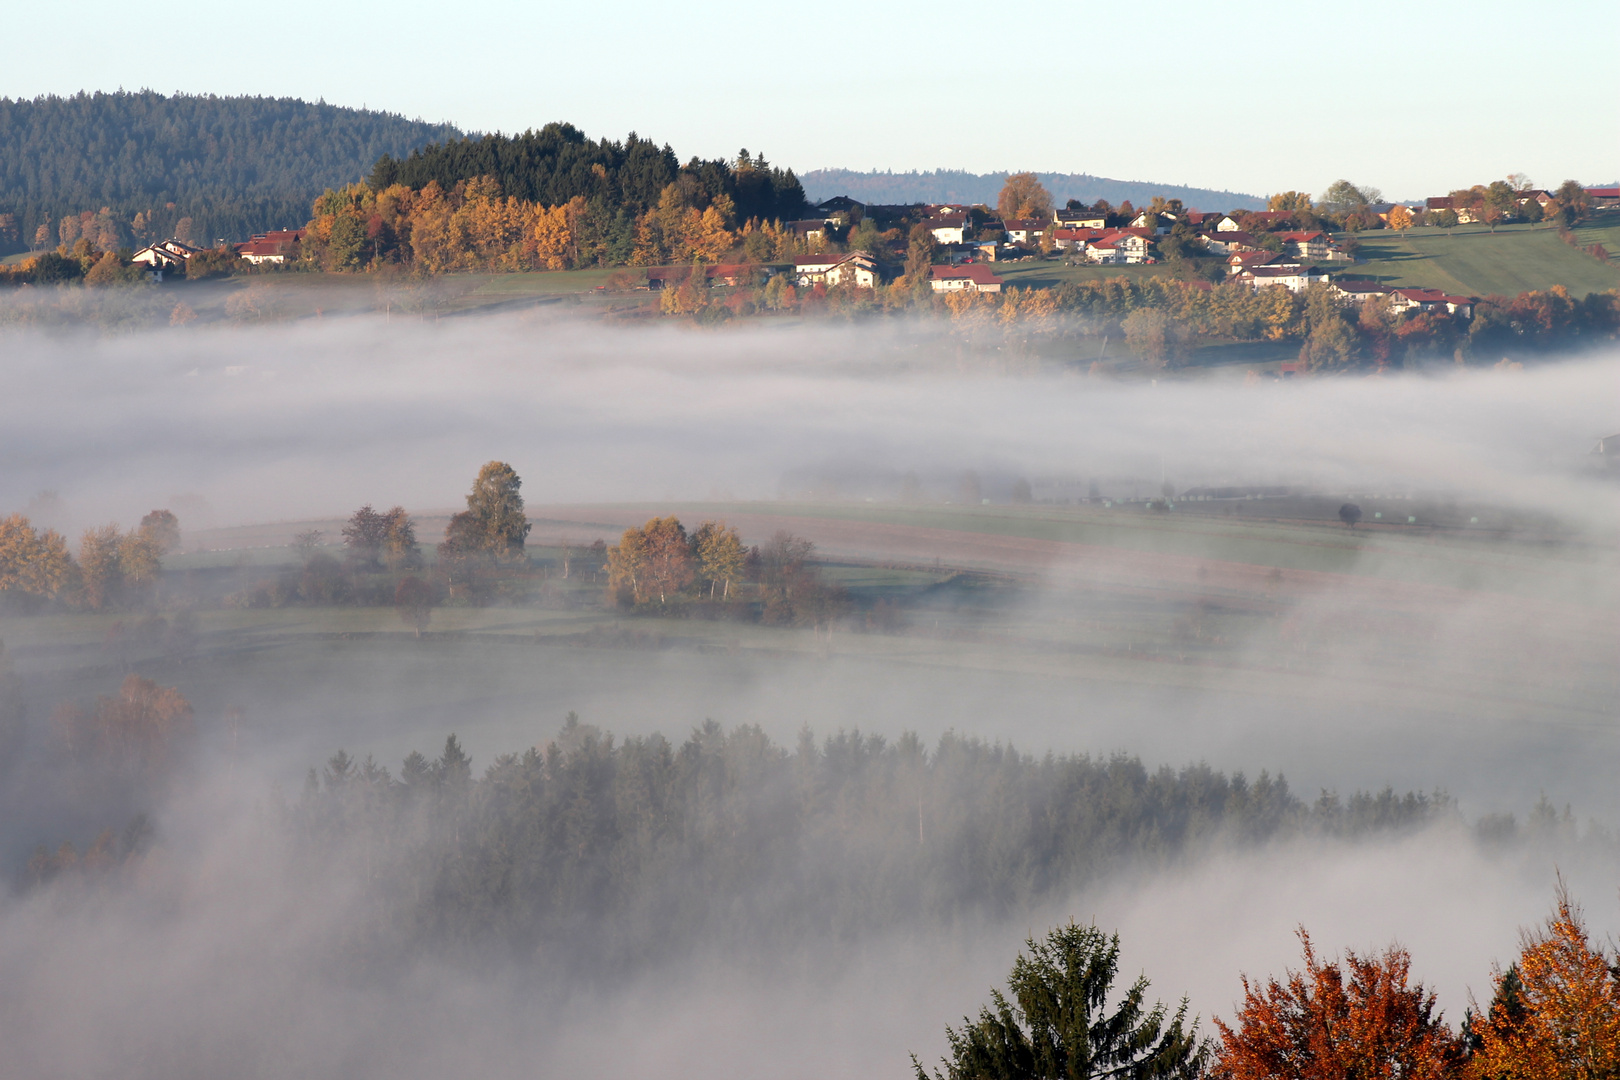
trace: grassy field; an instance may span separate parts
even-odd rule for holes
[[[1555,231],[1544,226],[1510,225],[1500,226],[1494,234],[1486,226],[1460,226],[1454,229],[1416,228],[1400,233],[1387,230],[1359,234],[1361,262],[1338,272],[1337,276],[1374,279],[1392,286],[1432,287],[1463,295],[1508,295],[1563,285],[1575,295],[1620,288],[1620,261],[1609,266],[1561,241]],[[1620,248],[1620,227],[1606,224],[1576,233],[1583,246],[1598,241],[1613,249]]]

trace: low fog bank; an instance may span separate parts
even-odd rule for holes
[[[955,498],[957,476],[970,469],[987,478],[987,495],[1016,476],[1120,496],[1134,487],[1289,484],[1332,491],[1435,492],[1549,512],[1602,529],[1615,523],[1613,489],[1589,481],[1586,456],[1596,438],[1620,428],[1614,357],[1503,371],[1246,385],[1240,377],[1119,384],[1082,375],[994,376],[937,343],[908,344],[901,333],[830,327],[712,333],[666,328],[616,329],[567,321],[482,319],[411,325],[345,320],[231,330],[176,330],[109,339],[6,332],[8,394],[0,404],[0,503],[63,529],[137,517],[156,505],[171,505],[190,528],[344,514],[360,503],[444,508],[483,460],[506,459],[523,475],[530,503],[699,498],[766,498],[812,491],[843,498],[897,498],[909,473],[930,498]]]
[[[1619,874],[1611,860],[1590,863],[1568,849],[1484,848],[1448,823],[1410,835],[1357,842],[1303,842],[1207,853],[1173,867],[1118,876],[1010,918],[817,941],[787,952],[706,946],[618,979],[579,981],[539,954],[490,964],[473,941],[415,954],[373,956],[364,947],[371,910],[365,859],[354,858],[308,877],[282,847],[265,845],[263,812],[223,785],[204,785],[163,812],[166,838],[137,872],[83,888],[51,887],[0,901],[0,1031],[11,1073],[39,1077],[429,1077],[451,1073],[497,1077],[535,1074],[896,1077],[909,1076],[908,1052],[932,1061],[944,1051],[943,1026],[975,1010],[1003,980],[1022,939],[1070,919],[1120,930],[1123,979],[1146,973],[1154,995],[1171,1001],[1186,993],[1203,1017],[1232,1015],[1240,974],[1269,975],[1298,960],[1293,928],[1304,922],[1323,951],[1373,949],[1397,939],[1412,951],[1415,976],[1438,988],[1448,1020],[1457,1023],[1470,994],[1488,997],[1491,963],[1512,959],[1519,928],[1538,921],[1549,908],[1556,862],[1586,905],[1598,935],[1620,929]]]

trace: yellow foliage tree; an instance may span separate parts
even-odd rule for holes
[[[1396,230],[1408,230],[1414,225],[1414,218],[1411,212],[1404,206],[1396,205],[1388,212],[1387,221],[1390,228]]]
[[[53,530],[37,532],[25,516],[14,514],[0,521],[0,592],[39,601],[55,598],[63,591],[71,577],[73,566],[64,538]]]
[[[573,245],[573,237],[569,222],[568,209],[564,206],[557,206],[537,213],[534,229],[535,256],[538,262],[546,268],[553,270],[563,269],[571,263],[570,255]]]
[[[1470,1064],[1470,1075],[1478,1080],[1602,1080],[1620,1075],[1620,981],[1603,949],[1592,946],[1579,909],[1560,882],[1554,915],[1539,932],[1525,935],[1516,969],[1517,984],[1514,995],[1501,994],[1506,976],[1497,974],[1498,999],[1487,1014],[1475,1016],[1472,1029],[1480,1047]]]

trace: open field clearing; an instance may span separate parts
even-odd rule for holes
[[[1540,225],[1504,225],[1494,233],[1483,225],[1464,225],[1452,229],[1416,228],[1400,233],[1387,229],[1358,234],[1360,262],[1337,272],[1337,276],[1375,279],[1387,285],[1432,287],[1464,295],[1510,295],[1562,285],[1576,296],[1620,287],[1620,264],[1605,264],[1561,240],[1554,229]],[[1593,230],[1608,235],[1613,229]],[[1583,239],[1582,246],[1597,241]]]
[[[828,504],[642,504],[535,508],[531,555],[542,575],[527,600],[490,607],[439,607],[419,640],[389,607],[199,608],[195,651],[183,656],[143,638],[127,616],[79,615],[0,620],[9,652],[32,671],[32,690],[43,704],[73,685],[113,687],[130,668],[181,688],[207,718],[242,709],[244,737],[281,748],[291,771],[338,744],[391,761],[456,729],[477,753],[539,740],[567,710],[627,734],[676,729],[704,718],[763,724],[775,737],[852,725],[884,731],[893,715],[931,739],[951,726],[1053,745],[1124,749],[1223,762],[1264,761],[1306,785],[1338,775],[1366,784],[1428,783],[1389,754],[1406,739],[1422,759],[1452,741],[1466,760],[1533,754],[1516,798],[1615,765],[1620,630],[1614,618],[1615,552],[1441,532],[1347,530],[1342,525],[1049,508],[880,507]],[[753,621],[629,614],[611,609],[582,547],[659,512],[691,522],[722,516],[754,544],[785,528],[817,542],[824,578],[846,590],[847,610],[830,630],[765,626]],[[171,557],[170,595],[262,579],[298,565],[290,549],[272,546],[286,525],[214,533],[211,540],[257,545]],[[1576,764],[1545,747],[1595,739],[1605,747]],[[1489,801],[1464,775],[1453,786],[1465,799]],[[659,701],[688,703],[669,716]]]

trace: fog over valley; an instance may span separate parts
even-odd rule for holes
[[[1153,1000],[1235,1025],[1245,987],[1300,964],[1299,926],[1324,958],[1403,946],[1452,1030],[1485,1005],[1563,881],[1597,944],[1620,932],[1619,519],[1612,434],[1620,430],[1620,354],[1596,351],[1534,364],[1281,380],[1233,364],[1126,379],[960,343],[924,320],[721,327],[618,325],[535,310],[448,319],[342,313],[285,323],[103,334],[0,328],[0,1056],[15,1077],[912,1076],[945,1058],[1018,954],[1070,922],[1120,935],[1114,1001],[1141,974]]]

